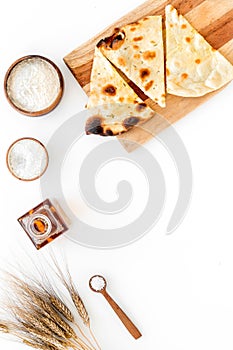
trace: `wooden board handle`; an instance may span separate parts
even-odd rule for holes
[[[118,316],[127,329],[135,339],[137,339],[141,337],[142,335],[135,325],[133,323],[129,318],[119,306],[112,298],[107,292],[108,291],[104,290],[101,292],[112,308]]]

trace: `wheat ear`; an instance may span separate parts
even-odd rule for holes
[[[98,348],[99,349],[101,350],[100,346],[98,343],[96,338],[93,333],[91,329],[90,323],[90,319],[86,308],[74,284],[70,273],[68,267],[67,263],[66,266],[66,271],[68,278],[66,278],[57,261],[55,257],[51,256],[52,259],[56,269],[55,273],[61,281],[68,291],[75,306],[84,324],[89,330],[91,336]],[[79,331],[82,335],[89,343],[91,347],[95,349],[95,347],[90,340],[84,333],[80,327],[76,322],[75,324]]]
[[[101,348],[91,328],[90,321],[90,319],[86,308],[81,298],[73,286],[73,289],[71,293],[71,297],[76,308],[85,326],[88,327],[90,334],[95,343],[99,350],[101,350]],[[80,331],[80,328],[76,322],[76,325],[79,329]],[[93,345],[90,341],[90,343],[93,348]]]
[[[72,338],[76,338],[76,334],[75,332],[69,324],[63,320],[60,316],[46,300],[43,296],[42,293],[35,288],[35,289],[27,284],[27,283],[22,282],[20,286],[21,289],[24,293],[24,298],[25,296],[28,300],[28,296],[38,308],[39,307],[40,311],[48,318],[54,321],[66,332],[68,337]]]
[[[95,349],[94,348],[89,339],[84,333],[77,323],[76,324],[72,314],[68,307],[58,298],[54,296],[52,296],[51,295],[50,300],[55,309],[59,312],[68,320],[74,324],[78,329],[80,333],[83,337],[91,346],[92,349]],[[79,339],[80,341],[80,338]]]
[[[62,302],[62,300],[56,296],[55,295],[51,295],[49,298],[50,301],[54,308],[64,316],[68,321],[73,322],[74,322],[74,318],[71,312],[67,306]]]
[[[67,274],[69,279],[70,293],[72,299],[75,306],[84,324],[89,330],[91,336],[99,350],[101,350],[101,348],[91,328],[90,319],[88,312],[74,284],[70,273],[67,264],[66,266]],[[90,342],[91,345],[93,346],[94,345]]]
[[[90,319],[86,308],[74,285],[70,274],[68,268],[67,264],[66,267],[68,277],[68,281],[65,277],[54,256],[53,255],[52,259],[57,270],[56,273],[59,278],[68,291],[73,302],[79,315],[81,318],[84,324],[88,327],[90,326]],[[75,324],[83,338],[88,342],[92,349],[95,349],[95,347],[92,343],[90,339],[86,336],[77,322],[75,322]]]
[[[33,301],[35,306],[39,308],[38,312],[44,316],[43,321],[49,329],[62,336],[62,329],[63,331],[63,337],[65,331],[65,338],[73,338],[78,344],[82,343],[84,349],[90,350],[87,344],[84,343],[76,334],[72,327],[65,321],[61,317],[52,307],[46,300],[47,295],[42,292],[35,287],[33,287],[22,281],[18,279],[17,281],[17,285],[22,292],[23,292],[23,296],[27,303],[29,302],[28,297]],[[59,309],[61,305],[59,302]],[[86,340],[89,341],[88,337]],[[67,310],[70,310],[67,308],[66,306]],[[48,334],[48,329],[47,332]]]
[[[74,322],[74,317],[72,313],[60,297],[56,292],[51,282],[46,273],[46,271],[43,271],[43,283],[38,280],[38,279],[27,276],[27,278],[41,289],[47,297],[47,299],[51,302],[52,306],[70,322]],[[41,270],[38,270],[39,273],[41,273]]]
[[[63,302],[60,298],[54,295],[50,295],[49,299],[54,308],[61,314],[69,321],[75,324],[83,338],[88,342],[91,347],[92,348],[94,349],[93,345],[90,341],[90,340],[84,333],[77,323],[75,323],[74,317],[71,311],[70,310]],[[85,307],[82,301],[81,301],[83,305],[84,309]],[[73,335],[73,338],[77,340],[77,336],[76,339]],[[80,296],[79,299],[81,300]],[[88,315],[87,316],[89,319]],[[80,342],[80,337],[79,340]],[[81,309],[81,306],[80,307]],[[87,315],[87,312],[86,313]]]
[[[71,347],[75,349],[74,345],[69,342],[70,341],[60,340],[56,339],[54,336],[47,334],[42,333],[38,330],[37,330],[33,327],[29,326],[31,325],[24,324],[25,329],[33,336],[38,339],[47,344],[51,346],[55,346],[57,349],[62,350],[66,349],[67,347]]]
[[[41,317],[42,323],[46,325],[46,326],[50,331],[51,333],[55,334],[59,337],[63,338],[67,338],[67,333],[57,325],[54,321],[50,319],[45,316],[42,315]]]
[[[23,343],[30,347],[35,348],[33,349],[48,350],[55,350],[58,348],[51,346],[47,345],[42,343],[40,344],[36,342],[30,341],[26,339],[25,340],[24,338]]]
[[[0,326],[0,332],[5,333],[9,333],[9,329],[8,326],[4,325],[6,324],[1,323]]]
[[[29,346],[37,349],[46,350],[58,350],[58,348],[57,347],[48,345],[42,342],[39,342],[34,339],[31,338],[31,334],[27,333],[25,335],[25,330],[17,324],[11,323],[8,325],[1,323],[0,326],[0,332],[7,333],[9,333],[14,336],[20,339],[25,344]],[[21,331],[22,333],[22,334],[20,333]]]

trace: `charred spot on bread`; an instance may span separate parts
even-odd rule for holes
[[[98,115],[97,115],[89,118],[86,123],[85,130],[85,131],[87,135],[92,134],[102,135],[103,133],[103,129],[102,125],[103,123],[103,119]]]
[[[190,43],[191,42],[191,38],[190,37],[186,37],[186,42]]]
[[[141,55],[140,57],[140,54],[136,53],[136,55],[135,53],[133,57],[136,59],[140,59]]]
[[[156,52],[154,51],[145,51],[143,54],[143,58],[146,60],[151,60],[155,58],[156,56]]]
[[[146,103],[139,103],[136,107],[136,111],[138,112],[142,112],[146,107],[147,109],[147,107]]]
[[[141,36],[133,38],[133,41],[137,42],[143,40],[143,36]]]
[[[105,136],[113,136],[113,131],[110,129],[106,129],[104,134],[102,135]]]
[[[106,39],[102,39],[97,43],[97,47],[99,48],[105,46],[106,46]]]
[[[181,28],[184,29],[188,28],[187,27],[187,25],[186,24],[182,24]]]
[[[124,43],[125,35],[123,32],[120,33],[114,36],[110,46],[113,50],[118,50],[122,45]]]
[[[116,87],[115,87],[111,84],[109,84],[105,86],[102,89],[102,93],[108,96],[115,96],[116,94],[116,89],[117,91]]]
[[[201,60],[200,59],[196,59],[195,62],[196,64],[200,64],[201,62]]]
[[[113,136],[114,134],[110,127],[108,126],[104,126],[104,120],[101,116],[97,115],[89,118],[86,123],[85,130],[86,134],[88,135],[93,134],[103,136]]]
[[[131,22],[131,26],[137,26],[141,24],[137,21],[136,21],[132,23]]]
[[[145,86],[145,90],[148,91],[153,85],[154,81],[152,80],[148,82]]]
[[[99,42],[97,45],[98,49],[99,47],[110,48],[114,50],[118,50],[124,42],[125,37],[125,33],[123,31],[119,31],[118,27],[117,29],[116,27],[114,34],[109,37],[106,38],[99,41]]]
[[[119,65],[124,66],[126,65],[126,62],[124,57],[118,57],[118,61]]]
[[[150,70],[147,68],[144,68],[140,69],[140,73],[139,71],[141,79],[144,80],[150,75]]]
[[[181,78],[185,80],[186,79],[188,78],[188,74],[187,73],[183,73],[181,76]]]
[[[127,129],[128,129],[138,124],[140,120],[140,119],[141,118],[132,116],[127,118],[126,118],[123,123],[124,127]]]

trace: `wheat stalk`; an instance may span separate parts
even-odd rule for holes
[[[37,289],[30,286],[26,283],[21,281],[19,286],[23,292],[23,296],[27,298],[30,298],[33,303],[38,307],[42,314],[48,318],[55,322],[66,332],[67,336],[68,337],[72,338],[76,338],[77,337],[75,332],[69,324],[63,320],[60,316],[46,300],[46,298],[42,295],[41,291],[38,291]]]
[[[43,283],[41,283],[38,279],[32,278],[27,276],[32,283],[33,280],[33,283],[37,285],[44,293],[44,294],[51,303],[54,308],[65,317],[68,321],[73,322],[74,322],[74,317],[71,311],[70,310],[55,291],[45,271],[43,271]]]
[[[77,336],[75,332],[71,326],[65,321],[61,318],[59,314],[54,312],[55,313],[50,314],[50,317],[47,317],[58,324],[57,325],[65,331],[66,335],[68,338],[72,338],[76,339]]]
[[[59,327],[57,323],[56,323],[52,320],[44,316],[41,316],[41,320],[43,324],[45,324],[48,329],[49,329],[52,334],[56,334],[58,337],[65,338],[70,338],[68,337],[67,337],[67,333]]]
[[[53,336],[58,336],[63,339],[67,340],[67,338],[74,338],[79,346],[80,343],[84,349],[89,350],[87,345],[79,338],[77,336],[75,332],[69,324],[63,320],[59,314],[52,308],[50,306],[31,286],[21,283],[21,288],[23,291],[23,299],[20,300],[24,305],[25,310],[21,308],[14,305],[11,309],[17,321],[22,324],[28,330],[32,327],[37,330],[44,335]],[[70,341],[66,343],[76,348],[78,347],[72,342]],[[27,308],[26,306],[30,303],[31,300],[33,300],[34,304]],[[46,312],[50,309],[50,313]]]
[[[94,350],[94,347],[87,336],[84,334],[80,327],[75,322],[74,317],[71,311],[70,310],[59,297],[55,296],[53,291],[53,295],[51,295],[46,291],[48,294],[49,299],[54,308],[61,314],[69,321],[75,324],[79,330],[79,331],[83,337],[91,346]],[[77,309],[79,308],[79,314],[82,315],[82,319],[86,319],[85,324],[89,323],[89,317],[86,309],[82,300],[79,295],[75,294],[73,296],[74,300],[72,301],[74,302]],[[77,336],[73,329],[66,323],[62,322],[62,324],[60,323],[60,327],[61,327],[67,331],[65,332],[69,335],[67,336],[74,338],[79,344],[80,340],[82,344],[84,344],[81,339]],[[62,320],[57,320],[58,324]]]
[[[51,350],[62,350],[70,348],[81,350],[97,350],[90,340],[75,321],[73,314],[54,289],[46,275],[43,274],[43,279],[39,280],[33,277],[33,278],[27,276],[21,272],[23,279],[7,273],[10,284],[13,293],[9,296],[10,302],[5,309],[6,312],[11,311],[12,321],[6,322],[0,322],[0,332],[5,333],[9,333],[18,338],[27,345],[38,349]],[[69,294],[77,311],[85,326],[90,329],[90,319],[86,308],[73,282],[67,266],[67,273],[66,278],[57,264],[56,265],[59,277]],[[79,337],[69,323],[70,322],[75,325],[78,329],[85,341]],[[44,282],[44,277],[48,279]],[[90,343],[89,347],[86,342]],[[5,301],[2,305],[6,305]]]
[[[35,312],[35,310],[22,310],[22,309],[18,307],[14,307],[12,312],[15,314],[15,317],[20,323],[23,322],[25,323],[25,321],[29,324],[42,332],[43,332],[46,334],[52,334],[51,330],[44,324]]]
[[[85,307],[73,282],[67,265],[66,266],[66,272],[68,277],[67,279],[59,266],[57,261],[55,257],[53,256],[52,255],[52,259],[56,268],[56,273],[58,277],[66,288],[70,295],[78,312],[84,323],[84,324],[88,324],[85,322],[89,322],[89,318],[88,313]]]
[[[45,334],[41,332],[33,327],[29,326],[31,325],[24,324],[24,326],[29,333],[36,338],[49,345],[50,346],[55,346],[57,349],[62,350],[66,349],[67,347],[71,347],[75,349],[75,347],[69,341],[65,340],[60,340],[56,339],[53,335]]]
[[[30,341],[26,339],[22,341],[24,342],[23,343],[35,349],[46,350],[56,350],[57,348],[53,346],[51,346],[41,343],[41,344],[36,342]]]
[[[91,336],[94,341],[99,349],[101,350],[101,348],[91,328],[90,322],[90,318],[87,310],[74,284],[70,273],[67,264],[66,265],[66,272],[67,276],[66,278],[58,263],[54,255],[51,256],[51,257],[56,268],[56,273],[59,278],[68,291],[73,302],[85,326],[88,327]],[[89,338],[85,336],[78,324],[76,322],[76,325],[80,332],[93,348],[94,348],[93,344],[90,342]]]
[[[68,321],[73,322],[74,322],[74,318],[71,311],[69,309],[62,301],[61,299],[54,295],[50,295],[49,299],[54,308],[64,316]]]
[[[45,316],[43,321],[46,322],[46,325],[52,327],[54,331],[59,332],[59,328],[63,330],[64,330],[66,338],[71,338],[75,339],[78,344],[80,343],[83,345],[84,349],[88,349],[89,348],[76,334],[72,327],[60,317],[60,316],[51,306],[46,300],[44,300],[45,296],[43,296],[41,292],[33,289],[31,286],[27,285],[25,286],[23,283],[23,290],[26,291],[33,300],[40,308],[41,313]],[[89,342],[89,340],[84,334],[84,338]],[[47,312],[49,309],[49,313]]]
[[[1,323],[0,326],[0,332],[5,333],[9,333],[18,338],[24,343],[27,345],[32,347],[35,348],[43,350],[58,350],[58,348],[54,346],[47,345],[46,343],[36,341],[35,339],[31,337],[31,333],[26,332],[22,327],[15,323],[9,323],[8,325]]]
[[[74,304],[77,310],[79,315],[83,321],[83,323],[88,327],[90,323],[90,319],[86,308],[74,284],[67,265],[66,266],[66,272],[68,277],[67,279],[59,266],[57,261],[53,255],[52,259],[56,268],[56,273],[58,277],[66,288],[69,293]]]
[[[81,298],[78,293],[74,290],[72,291],[71,292],[71,297],[76,308],[80,316],[83,321],[83,323],[87,326],[89,326],[90,322],[90,319],[86,308]]]
[[[5,333],[9,333],[9,329],[6,325],[1,323],[0,326],[0,332]]]
[[[75,344],[69,340],[64,338],[64,334],[60,333],[60,337],[58,339],[53,335],[57,335],[55,332],[54,325],[48,324],[51,328],[51,333],[45,333],[43,328],[40,323],[39,328],[36,328],[30,324],[25,323],[21,320],[19,324],[12,324],[11,328],[4,323],[0,323],[0,331],[4,333],[10,333],[20,339],[29,346],[39,349],[50,350],[59,350],[66,349],[72,347],[73,349],[86,350],[90,350],[90,348],[80,339],[77,340],[77,344]],[[25,316],[21,315],[22,319]],[[31,318],[28,315],[27,319]]]
[[[68,321],[73,322],[74,322],[74,317],[71,311],[70,310],[55,291],[52,284],[51,284],[50,280],[47,276],[46,271],[41,272],[42,268],[41,266],[39,271],[38,268],[35,264],[35,267],[39,273],[43,274],[43,283],[34,277],[26,275],[27,274],[23,273],[23,276],[29,280],[29,281],[41,289],[40,292],[42,294],[43,291],[44,296],[48,299],[54,308],[65,317]],[[8,275],[15,281],[18,286],[22,288],[22,286],[23,286],[25,290],[25,284],[30,285],[26,283],[22,283],[22,280],[11,274],[12,273],[7,272]],[[37,287],[37,291],[39,291],[39,290]],[[34,289],[36,288],[35,286]]]
[[[34,291],[32,287],[27,286],[25,290],[30,290],[30,294],[33,298],[37,305],[41,305],[40,306],[39,310],[36,305],[36,307],[32,307],[28,310],[28,314],[19,308],[17,307],[13,308],[18,321],[27,321],[29,324],[29,326],[27,324],[27,330],[30,325],[37,328],[36,329],[42,332],[51,336],[57,336],[63,339],[67,339],[70,346],[77,347],[72,341],[66,338],[73,338],[79,347],[80,345],[82,349],[87,350],[91,350],[88,345],[83,342],[81,338],[78,337],[72,327],[60,317],[61,316],[52,309],[52,313],[48,314],[46,310],[44,310],[45,306],[48,310],[48,305],[43,299],[41,295],[39,297],[36,291]],[[26,327],[25,323],[23,327]]]

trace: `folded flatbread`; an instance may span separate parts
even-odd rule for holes
[[[164,52],[162,28],[162,16],[148,16],[139,21],[125,26],[117,30],[111,37],[101,40],[98,45],[102,52],[109,60],[112,63],[126,75],[126,77],[139,87],[146,95],[162,107],[165,107],[165,92],[164,69]]]
[[[216,90],[222,87],[233,79],[233,66],[227,59],[210,45],[191,25],[182,15],[179,15],[176,9],[169,4],[166,8],[166,45],[167,57],[166,61],[167,69],[167,92],[174,95],[188,97],[195,97],[202,96],[208,93]]]
[[[90,95],[87,107],[90,111],[90,115],[86,123],[85,129],[87,134],[97,134],[107,136],[117,135],[128,130],[133,126],[141,124],[155,115],[155,112],[144,103],[125,81],[108,60],[107,60],[96,46],[95,51],[90,84]]]

